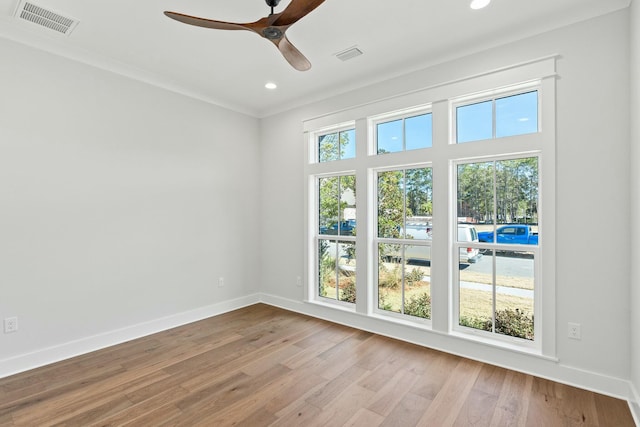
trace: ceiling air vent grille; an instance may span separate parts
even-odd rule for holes
[[[347,49],[336,54],[335,55],[337,58],[343,61],[346,61],[361,55],[364,53],[358,48],[356,47],[352,47],[348,49]]]
[[[32,3],[24,1],[20,3],[15,15],[20,18],[45,27],[68,36],[77,24],[77,21],[71,18],[66,17],[59,14],[43,8]]]

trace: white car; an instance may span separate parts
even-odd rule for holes
[[[405,257],[407,260],[424,261],[431,261],[430,253],[431,251],[431,246],[409,245],[405,245]],[[432,229],[431,225],[419,224],[409,224],[407,227],[407,236],[411,236],[415,240],[431,240],[431,233]],[[471,242],[476,243],[479,241],[477,231],[473,225],[463,224],[458,224],[458,242]],[[475,263],[482,257],[477,248],[466,247],[460,247],[460,254],[459,263]]]
[[[479,241],[477,232],[476,228],[472,225],[462,224],[458,224],[458,242],[471,242],[476,243]],[[460,263],[475,263],[480,259],[481,255],[479,252],[478,248],[474,248],[468,247],[467,248],[461,247],[460,250]]]

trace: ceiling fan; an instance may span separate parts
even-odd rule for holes
[[[229,30],[245,30],[252,31],[275,44],[284,57],[296,70],[305,71],[311,68],[311,64],[307,59],[286,37],[285,33],[290,26],[308,14],[326,0],[291,0],[290,4],[280,13],[274,13],[274,8],[279,4],[280,0],[265,0],[272,12],[267,16],[251,23],[233,23],[202,18],[169,11],[163,12],[168,17],[183,23],[206,28]]]

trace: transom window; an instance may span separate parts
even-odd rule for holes
[[[323,133],[317,136],[318,162],[326,162],[344,159],[355,158],[355,129],[346,129],[327,133]]]
[[[419,149],[428,148],[432,146],[432,114],[427,112],[420,113],[412,113],[408,115],[399,117],[379,119],[374,121],[376,135],[375,139],[376,143],[375,153],[380,154],[391,153]]]
[[[533,133],[538,132],[538,91],[527,92],[455,106],[456,122],[456,142],[461,143]]]

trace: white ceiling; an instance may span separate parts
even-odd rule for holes
[[[0,36],[113,71],[251,115],[262,117],[354,88],[399,75],[475,51],[500,44],[627,7],[631,0],[493,0],[485,10],[469,9],[470,0],[328,0],[287,30],[288,39],[312,62],[312,69],[305,72],[295,71],[270,42],[250,32],[205,29],[176,22],[162,15],[165,10],[230,22],[251,22],[269,14],[269,9],[263,0],[29,0],[33,4],[76,19],[80,25],[68,36],[14,17],[19,0],[0,0]],[[345,62],[338,60],[334,54],[357,45],[365,54]],[[275,82],[279,88],[271,92],[263,87],[267,81]],[[282,11],[291,0],[282,0],[276,12]]]

